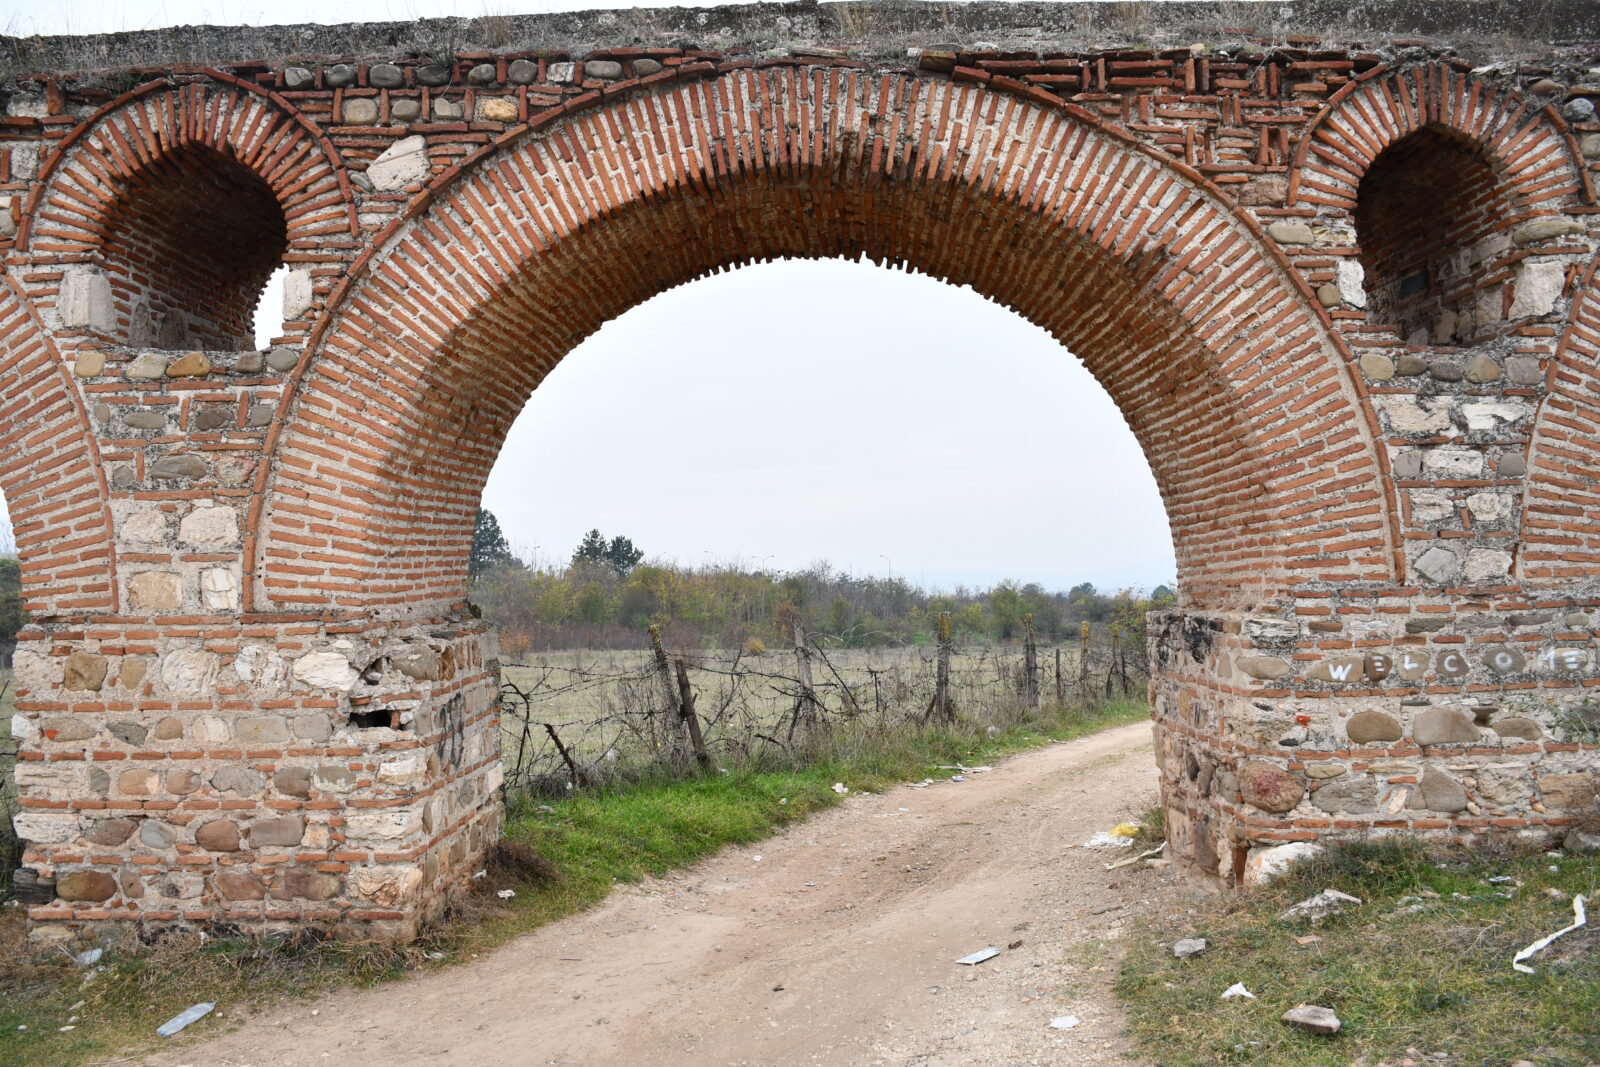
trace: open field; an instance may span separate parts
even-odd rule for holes
[[[504,695],[503,748],[510,781],[551,791],[657,768],[674,769],[697,752],[718,766],[755,760],[797,765],[814,756],[819,747],[924,725],[934,717],[939,658],[935,647],[891,649],[810,649],[805,658],[792,650],[751,655],[732,649],[669,654],[669,670],[661,672],[651,651],[575,651],[538,654],[503,666]],[[979,728],[1004,728],[1030,712],[1022,647],[965,649],[949,657],[947,699],[952,716]],[[1106,663],[1093,663],[1085,684],[1091,699],[1080,700],[1079,658],[1076,648],[1038,650],[1037,689],[1041,708],[1072,706],[1106,696]],[[680,711],[687,682],[701,739],[695,742]],[[1114,677],[1117,695],[1143,687],[1141,679]]]

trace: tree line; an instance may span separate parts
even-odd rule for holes
[[[797,626],[850,648],[930,643],[942,612],[950,612],[956,640],[966,643],[1007,643],[1021,638],[1024,617],[1031,615],[1040,642],[1054,643],[1076,638],[1083,623],[1111,625],[1142,641],[1144,612],[1174,601],[1172,590],[1102,592],[1086,581],[1062,592],[1007,579],[985,589],[926,590],[900,577],[854,576],[823,563],[787,573],[730,563],[694,567],[651,561],[625,536],[606,540],[597,529],[587,534],[565,566],[530,566],[518,560],[506,544],[491,513],[482,512],[474,544],[472,599],[486,618],[500,626],[502,647],[509,656],[552,649],[646,647],[648,625],[659,626],[671,646],[685,648],[787,647]]]

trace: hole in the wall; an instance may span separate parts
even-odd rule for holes
[[[1477,146],[1444,127],[1428,126],[1401,139],[1380,153],[1359,184],[1355,220],[1370,321],[1395,327],[1401,338],[1412,344],[1444,344],[1472,342],[1499,323],[1497,308],[1480,306],[1470,280],[1482,274],[1480,265],[1502,253],[1506,238],[1497,234],[1497,222],[1506,216],[1510,198],[1491,159]]]
[[[400,722],[400,712],[396,709],[380,708],[360,711],[351,711],[347,725],[351,729],[366,729],[383,728],[400,730],[409,728]]]
[[[288,241],[286,220],[276,197],[263,179],[240,163],[206,147],[190,145],[153,161],[133,178],[105,220],[108,236],[103,250],[104,268],[111,282],[120,339],[131,346],[176,350],[203,349],[233,351],[255,348],[257,306],[270,277],[282,264]]]

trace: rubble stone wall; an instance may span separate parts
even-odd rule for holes
[[[1600,156],[1594,50],[1564,38],[1466,58],[1450,39],[1329,36],[1275,24],[1266,6],[1232,4],[1268,29],[1204,21],[1186,4],[1180,42],[1052,41],[1022,6],[985,5],[991,42],[955,24],[850,40],[839,9],[794,5],[760,18],[826,17],[798,41],[746,11],[757,43],[668,25],[600,46],[329,52],[135,70],[22,72],[8,84],[0,133],[0,399],[0,479],[15,518],[31,625],[16,653],[24,873],[39,938],[203,922],[259,931],[309,920],[403,938],[443,907],[499,832],[497,649],[466,603],[466,563],[480,490],[510,424],[538,382],[579,340],[627,308],[707,273],[783,256],[863,256],[973,287],[1050,331],[1103,382],[1143,444],[1167,506],[1179,564],[1180,610],[1154,620],[1152,702],[1173,851],[1191,867],[1227,881],[1250,877],[1285,847],[1374,832],[1558,837],[1595,811],[1600,527],[1590,516],[1600,447],[1593,174]],[[287,265],[281,335],[257,352],[247,325],[264,279]],[[815,309],[795,309],[820,344],[841,344]]]

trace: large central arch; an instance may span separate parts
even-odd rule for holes
[[[318,607],[432,615],[463,599],[473,512],[501,441],[530,392],[569,349],[612,317],[662,291],[727,266],[783,257],[868,256],[970,286],[1048,330],[1085,361],[1123,411],[1151,462],[1170,517],[1186,607],[1226,611],[1257,610],[1307,578],[1394,581],[1395,554],[1378,457],[1354,381],[1312,303],[1266,240],[1194,171],[1116,138],[1081,111],[1064,112],[974,85],[791,67],[737,72],[618,100],[506,138],[462,175],[437,181],[426,209],[396,227],[349,283],[320,341],[321,354],[285,401],[289,418],[254,555],[252,601],[257,610]],[[797,309],[795,327],[829,342],[826,309]]]

